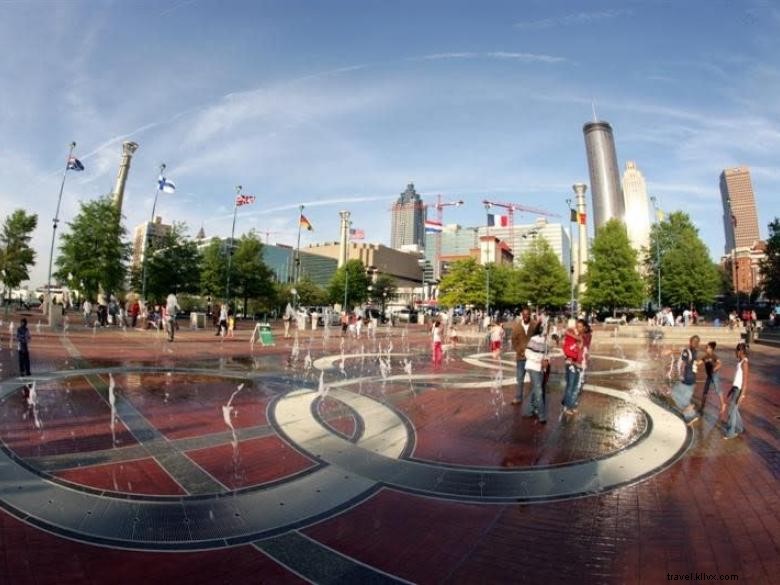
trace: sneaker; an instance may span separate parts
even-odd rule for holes
[[[735,438],[739,435],[736,434],[727,434],[722,437],[723,440],[727,440]]]
[[[518,399],[514,399],[511,401],[511,405],[518,405],[522,403],[522,401]]]
[[[687,423],[685,424],[690,425],[699,420],[700,416],[697,414],[690,419],[685,422]]]

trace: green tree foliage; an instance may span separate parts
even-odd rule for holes
[[[35,262],[36,253],[30,246],[30,242],[33,232],[37,226],[37,214],[27,214],[23,209],[18,209],[5,219],[0,232],[0,275],[7,290],[18,286],[23,282],[29,279],[29,269]]]
[[[224,296],[226,283],[227,271],[227,245],[222,242],[219,238],[213,238],[201,254],[200,275],[201,290],[203,294],[210,296],[215,300],[220,299]]]
[[[562,307],[568,304],[571,294],[570,283],[566,270],[549,244],[543,237],[537,237],[530,248],[521,256],[518,270],[514,271],[514,296],[519,297],[514,304],[524,304],[529,302],[537,306],[553,308]]]
[[[395,279],[387,275],[384,274],[377,277],[377,278],[372,284],[372,289],[370,292],[370,300],[374,303],[380,305],[382,313],[383,315],[384,313],[386,303],[394,298],[397,292],[397,285]]]
[[[294,299],[291,291],[294,287],[297,292],[297,299],[299,304],[306,307],[317,306],[322,306],[328,304],[328,292],[322,287],[313,282],[307,274],[296,285],[288,283],[276,283],[276,301],[283,309],[288,302],[293,304]]]
[[[469,258],[453,262],[450,266],[448,271],[441,281],[439,287],[439,301],[442,306],[449,307],[460,305],[473,305],[479,307],[485,307],[487,295],[487,285],[485,267],[477,263],[476,259]],[[495,289],[491,286],[491,306],[496,296]]]
[[[200,267],[201,259],[196,242],[186,237],[186,225],[177,223],[168,234],[153,246],[149,246],[149,252],[146,259],[146,286],[147,298],[151,300],[163,300],[170,292],[193,294],[200,290]],[[135,269],[131,283],[136,290],[142,290],[142,282],[143,266]]]
[[[624,224],[616,219],[612,219],[598,229],[592,245],[591,255],[587,267],[586,280],[586,289],[583,300],[584,305],[591,308],[608,308],[613,311],[620,307],[636,307],[642,304],[644,296],[644,289],[642,281],[637,270],[637,253],[631,245]]]
[[[651,231],[650,246],[645,260],[647,281],[651,292],[651,298],[657,298],[658,272],[657,254],[660,256],[661,282],[661,296],[662,304],[677,307],[686,307],[692,304],[699,305],[711,303],[722,288],[722,279],[717,269],[710,259],[709,250],[699,236],[698,230],[692,223],[688,214],[679,211],[670,214],[668,219],[653,226]],[[655,251],[658,244],[660,254]]]
[[[80,291],[87,297],[94,300],[100,290],[108,294],[114,293],[122,289],[126,275],[126,264],[130,254],[130,244],[123,240],[127,233],[121,222],[120,211],[114,206],[110,196],[105,196],[99,199],[80,203],[80,211],[68,225],[69,231],[61,235],[60,254],[56,261],[57,269],[56,275],[60,281],[67,282],[70,287]]]
[[[345,282],[347,287],[347,307],[350,308],[358,304],[365,302],[368,298],[368,288],[370,280],[366,273],[365,268],[361,261],[357,260],[350,260],[343,266],[338,268],[332,278],[328,288],[328,295],[330,302],[342,304],[344,300]]]
[[[231,273],[231,289],[236,295],[244,300],[244,307],[247,307],[250,299],[262,301],[267,306],[271,304],[275,295],[271,271],[263,260],[263,245],[255,231],[242,235],[236,246],[232,260]]]
[[[761,261],[760,266],[761,273],[763,280],[762,285],[762,289],[767,298],[775,301],[780,300],[780,218],[776,218],[768,225],[769,231],[769,238],[767,239],[766,258]]]

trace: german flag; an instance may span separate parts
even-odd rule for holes
[[[578,213],[578,224],[582,225],[586,225],[586,221],[587,217],[585,213]]]
[[[305,229],[308,231],[313,231],[313,227],[310,221],[302,214],[301,213],[299,221],[299,225],[300,227]]]

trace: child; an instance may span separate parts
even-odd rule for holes
[[[30,365],[29,344],[31,337],[27,324],[26,318],[22,318],[20,326],[16,331],[16,336],[18,355],[20,376],[30,376]]]
[[[697,368],[700,362],[698,355],[698,348],[700,340],[699,335],[695,335],[690,338],[688,347],[683,350],[679,359],[679,372],[680,376],[679,380],[672,390],[672,397],[677,407],[681,412],[686,423],[690,424],[697,420],[699,416],[695,409],[691,400],[696,380]]]
[[[728,393],[729,407],[726,425],[726,433],[723,438],[727,440],[735,437],[744,432],[744,428],[739,410],[739,404],[745,397],[748,384],[749,368],[747,353],[747,347],[744,342],[740,342],[736,348],[736,356],[738,361],[731,389]]]
[[[715,352],[717,345],[716,341],[710,341],[707,345],[703,360],[706,373],[706,380],[704,385],[700,410],[702,415],[706,404],[707,396],[711,386],[718,397],[720,403],[719,418],[722,418],[725,411],[726,405],[723,399],[720,387],[720,382],[719,371],[722,365],[720,360]]]
[[[442,342],[441,327],[439,321],[435,321],[432,328],[433,359],[433,364],[435,368],[441,366],[442,360],[442,351],[443,353]]]
[[[489,332],[490,340],[490,350],[496,360],[500,359],[501,350],[503,345],[504,331],[503,327],[497,322],[493,322]]]

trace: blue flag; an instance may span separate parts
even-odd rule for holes
[[[70,156],[67,163],[67,170],[84,171],[85,169],[84,165],[74,156]]]
[[[161,175],[158,180],[158,190],[162,191],[166,193],[174,193],[176,188],[174,183]]]

